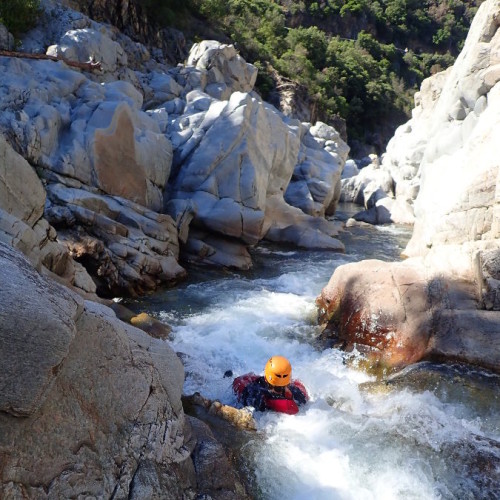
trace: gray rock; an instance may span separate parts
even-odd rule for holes
[[[13,36],[3,24],[0,24],[0,50],[13,50],[14,48],[14,38]]]
[[[198,69],[209,71],[209,78],[208,83],[215,86],[213,95],[210,91],[210,88],[204,90],[208,93],[219,99],[226,99],[231,93],[236,91],[249,92],[253,89],[257,75],[257,68],[244,60],[237,52],[234,46],[221,44],[220,42],[207,40],[193,46],[186,64],[194,66]],[[223,88],[216,85],[224,85],[230,89],[228,95],[224,96],[216,94]]]
[[[0,314],[1,322],[0,337],[2,348],[0,352],[0,410],[16,416],[26,416],[31,415],[38,410],[46,398],[54,379],[69,351],[70,346],[76,334],[75,324],[83,309],[83,300],[57,284],[41,277],[38,273],[19,252],[0,242],[0,266],[2,270],[2,285],[0,289]]]
[[[83,495],[124,497],[146,491],[154,498],[175,499],[194,494],[197,486],[190,454],[193,447],[188,445],[190,434],[186,432],[181,396],[184,373],[182,365],[168,344],[118,320],[110,308],[83,299],[39,275],[18,252],[0,243],[0,257],[3,274],[0,305],[1,364],[0,445],[2,452],[2,476],[0,495],[4,498],[21,493],[27,498],[69,498]]]

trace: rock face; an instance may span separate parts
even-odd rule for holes
[[[342,244],[335,238],[340,226],[326,221],[323,216],[333,214],[340,196],[340,177],[349,149],[334,129],[320,123],[313,125],[289,119],[252,92],[258,70],[243,60],[234,47],[210,40],[194,45],[185,65],[169,68],[163,58],[154,58],[148,49],[115,30],[52,1],[45,0],[40,25],[24,38],[22,48],[26,51],[43,52],[73,62],[99,61],[102,71],[85,73],[51,61],[0,57],[1,74],[10,75],[0,83],[0,131],[11,146],[33,166],[43,181],[47,197],[42,218],[52,239],[65,244],[67,254],[91,274],[84,291],[106,296],[136,295],[156,289],[163,284],[174,284],[186,274],[177,261],[181,260],[246,269],[252,265],[248,248],[265,238],[305,246],[343,250]],[[137,11],[124,5],[117,17],[133,18]],[[75,273],[52,267],[63,280]],[[96,12],[108,16],[105,6],[95,3]],[[44,262],[61,261],[49,253]],[[14,223],[4,217],[3,227]]]
[[[242,485],[230,473],[229,464],[221,446],[214,441],[195,419],[186,419],[181,405],[181,393],[184,377],[183,365],[168,344],[118,320],[110,308],[84,299],[38,274],[21,253],[0,242],[0,265],[2,272],[0,291],[1,344],[0,359],[0,468],[1,472],[0,493],[1,498],[71,498],[79,496],[145,498],[194,498],[198,492],[216,496],[221,484],[209,479],[205,471],[198,471],[202,464],[218,464],[227,471],[224,482],[225,498],[244,498]],[[204,449],[203,453],[194,450],[197,446]]]
[[[11,497],[22,496],[23,491],[31,497],[68,497],[91,492],[110,495],[115,490],[125,494],[140,463],[169,464],[184,462],[189,454],[183,448],[183,415],[179,397],[184,377],[182,365],[168,346],[117,320],[112,311],[95,303],[86,301],[40,276],[17,252],[2,244],[1,248],[2,284],[1,290],[2,344],[2,398],[1,407],[2,431],[0,439],[2,470],[1,496]],[[69,464],[79,465],[73,471]],[[18,310],[14,304],[25,305]]]
[[[497,153],[500,130],[500,1],[488,0],[481,5],[475,18],[463,50],[452,68],[425,81],[416,99],[417,106],[411,121],[397,132],[381,165],[381,170],[393,173],[395,201],[386,204],[383,194],[360,219],[376,223],[396,220],[394,208],[399,201],[413,205],[415,218],[414,232],[404,254],[412,258],[402,264],[362,263],[337,269],[318,301],[326,331],[347,345],[362,344],[370,347],[372,355],[386,366],[400,366],[427,357],[460,359],[500,371],[500,295],[498,181],[500,163]],[[410,268],[411,276],[404,275]]]
[[[381,169],[393,178],[394,188],[387,189],[379,183],[382,197],[395,198],[397,203],[385,201],[376,203],[372,208],[367,206],[366,200],[360,199],[369,213],[360,214],[359,219],[375,223],[384,223],[390,221],[405,223],[417,222],[412,247],[417,244],[417,239],[424,240],[431,234],[440,239],[439,233],[446,233],[449,242],[449,213],[474,210],[485,200],[463,204],[464,192],[470,190],[472,182],[468,176],[477,177],[478,186],[471,188],[482,192],[490,180],[480,181],[484,176],[488,177],[498,165],[493,156],[481,157],[482,151],[488,151],[498,138],[498,96],[499,66],[498,3],[489,1],[477,14],[468,36],[464,49],[452,67],[425,80],[415,98],[415,107],[410,121],[398,128],[383,157]],[[420,252],[423,246],[439,242],[419,241],[420,249],[408,251],[413,255]],[[424,213],[429,214],[431,202],[433,206],[431,217],[426,220]],[[389,217],[382,217],[376,212],[388,211]],[[466,234],[463,227],[457,229],[457,234]],[[441,194],[442,188],[447,185],[446,197]],[[351,182],[346,187],[348,197]],[[485,233],[481,227],[478,232]]]

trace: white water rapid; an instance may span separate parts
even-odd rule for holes
[[[310,400],[296,416],[255,412],[259,433],[239,450],[241,470],[246,472],[253,499],[298,499],[407,500],[500,498],[500,424],[499,377],[461,366],[442,366],[423,362],[388,381],[378,382],[346,359],[346,354],[335,349],[319,350],[313,341],[317,333],[315,299],[337,265],[366,258],[397,259],[407,234],[393,228],[347,231],[343,236],[348,251],[346,255],[323,252],[285,251],[263,246],[255,252],[256,267],[252,273],[204,273],[198,280],[141,301],[140,306],[173,326],[172,347],[182,355],[186,370],[185,395],[200,391],[203,396],[237,406],[231,387],[232,378],[223,378],[227,369],[236,376],[251,371],[260,374],[270,355],[281,354],[292,360],[293,378],[300,379],[309,390]]]

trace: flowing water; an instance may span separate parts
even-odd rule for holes
[[[356,368],[356,363],[336,349],[320,350],[314,341],[317,335],[315,299],[338,265],[367,258],[396,261],[409,236],[409,230],[391,226],[347,229],[341,236],[347,248],[346,254],[280,248],[273,246],[261,246],[254,251],[255,269],[245,273],[210,271],[191,272],[190,281],[178,287],[126,305],[137,310],[144,310],[173,326],[172,346],[182,357],[186,368],[185,395],[200,391],[205,397],[238,406],[231,389],[231,378],[224,378],[224,373],[231,369],[235,376],[249,372],[262,373],[266,360],[275,353],[291,359],[294,378],[300,379],[309,390],[310,400],[295,417],[271,412],[255,413],[259,431],[238,450],[239,468],[246,476],[252,498],[260,499],[426,499],[500,499],[500,376],[466,366],[420,363],[386,380],[380,380]]]

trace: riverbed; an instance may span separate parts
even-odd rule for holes
[[[176,288],[127,304],[130,308],[148,312],[173,327],[171,345],[183,360],[186,369],[185,394],[200,392],[205,397],[238,406],[231,388],[232,378],[223,376],[230,369],[234,376],[249,372],[261,373],[268,358],[274,354],[285,355],[293,364],[293,378],[303,381],[311,399],[296,416],[255,412],[258,430],[254,439],[248,439],[237,454],[240,473],[244,474],[252,497],[258,499],[399,499],[500,499],[500,376],[468,366],[420,363],[388,378],[379,379],[357,367],[359,358],[356,353],[344,353],[336,349],[321,349],[316,340],[318,333],[315,300],[337,266],[369,258],[397,261],[410,236],[410,228],[393,226],[348,228],[340,236],[347,250],[345,254],[304,250],[264,244],[253,250],[254,268],[249,272],[191,269],[189,280]],[[338,219],[347,218],[353,207],[345,205],[337,212]]]

